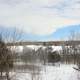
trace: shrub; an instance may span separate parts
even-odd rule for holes
[[[48,54],[48,61],[51,62],[55,62],[60,61],[61,58],[57,51],[53,52],[52,52]]]

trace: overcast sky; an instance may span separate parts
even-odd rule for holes
[[[16,27],[22,30],[27,33],[37,35],[47,35],[51,34],[57,30],[57,29],[67,26],[80,24],[80,0],[0,0],[0,26],[7,27]]]

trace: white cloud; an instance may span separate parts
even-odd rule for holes
[[[75,24],[79,24],[80,22],[80,12],[79,7],[80,7],[77,3],[75,4],[75,2],[70,2],[69,6],[67,2],[65,5],[65,6],[61,6],[62,5],[64,4],[64,1],[62,0],[11,0],[7,2],[5,1],[7,0],[0,0],[0,25],[7,27],[17,27],[24,30],[25,32],[33,34],[42,35],[46,35],[50,34],[58,29],[58,28],[63,27],[67,25]],[[60,10],[59,8],[58,10],[59,7],[60,6]],[[77,16],[78,18],[78,19],[76,18]],[[62,9],[62,13],[61,11]],[[75,9],[74,7],[75,6]]]
[[[30,0],[35,4],[41,6],[45,6],[52,5],[56,5],[63,1],[64,0]]]

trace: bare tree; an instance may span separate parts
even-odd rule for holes
[[[15,60],[16,54],[15,49],[18,48],[14,45],[15,42],[22,41],[22,32],[20,31],[16,28],[11,31],[8,31],[7,28],[5,32],[1,32],[0,36],[1,34],[0,39],[0,57],[1,55],[0,62],[0,71],[2,76],[3,71],[6,71],[6,74],[7,80],[10,80],[9,75],[9,71],[12,65],[13,68],[13,64]],[[9,44],[10,42],[14,44],[11,46],[8,46],[6,45],[7,41]],[[3,67],[2,68],[2,66],[3,66]],[[6,66],[7,66],[7,67],[6,68]]]
[[[2,36],[0,36],[0,69],[1,75],[2,77],[2,73],[5,72],[6,72],[6,74],[7,80],[10,80],[9,75],[9,71],[12,67],[13,69],[13,59],[12,54],[9,48],[8,49],[5,43],[2,39]]]
[[[79,50],[80,46],[79,48],[80,44],[76,45],[77,44],[73,43],[73,41],[77,41],[80,40],[80,32],[72,31],[71,30],[69,37],[68,36],[68,41],[70,41],[70,43],[72,45],[66,45],[66,47],[64,44],[63,48],[63,52],[65,56],[66,59],[68,60],[69,57],[71,56],[71,57],[74,61],[74,65],[76,63],[79,58],[78,59],[79,55],[80,54],[78,54],[80,50],[80,48]],[[68,43],[66,43],[68,44],[70,44]]]

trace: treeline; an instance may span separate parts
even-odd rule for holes
[[[73,45],[69,46],[64,46],[64,48],[62,50],[62,61],[64,62],[65,61],[67,63],[72,63],[76,64],[80,63],[80,45]]]
[[[53,51],[52,47],[48,46],[44,48],[42,47],[38,48],[37,50],[33,49],[28,49],[26,46],[24,50],[23,48],[23,52],[21,56],[21,59],[26,62],[42,62],[44,64],[51,62],[55,62],[60,61],[60,56],[58,52],[57,51]]]
[[[29,48],[28,50],[28,47],[26,47],[23,49],[23,53],[21,55],[21,59],[26,62],[35,62],[39,61],[45,63],[43,64],[47,63],[51,62],[49,63],[54,62],[58,62],[59,61],[67,63],[72,63],[76,64],[80,63],[80,45],[72,45],[70,46],[64,46],[63,45],[62,50],[58,51],[54,51],[54,49],[50,46],[45,47],[47,46],[44,47],[46,48],[41,47],[36,50],[35,49],[31,49]]]

